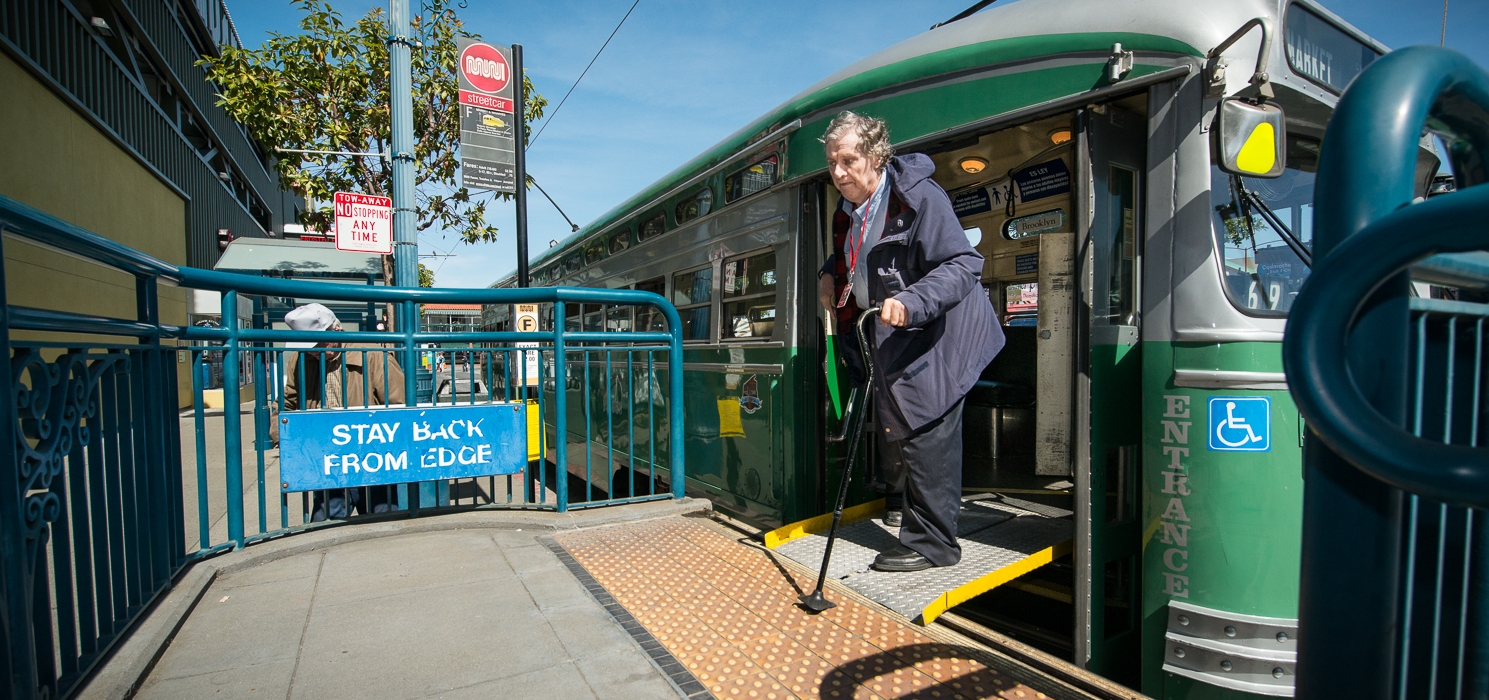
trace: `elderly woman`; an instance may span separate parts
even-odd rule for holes
[[[829,174],[843,198],[834,225],[834,253],[819,277],[819,295],[824,306],[836,310],[850,365],[860,365],[852,324],[864,308],[883,307],[869,340],[876,370],[872,388],[886,475],[892,491],[903,481],[903,513],[898,546],[877,556],[874,568],[887,571],[910,571],[957,564],[962,553],[956,537],[961,491],[963,401],[980,374],[1005,343],[991,303],[979,284],[984,258],[970,245],[946,192],[931,178],[936,166],[923,153],[894,157],[884,121],[845,111],[832,120],[824,136]]]

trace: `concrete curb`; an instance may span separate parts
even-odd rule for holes
[[[219,575],[228,575],[304,553],[372,539],[408,534],[473,529],[521,529],[564,531],[712,511],[712,503],[704,499],[684,498],[579,510],[566,513],[532,510],[499,510],[471,511],[434,515],[413,520],[400,518],[375,522],[332,526],[253,544],[244,549],[200,560],[186,568],[157,603],[128,630],[125,637],[99,664],[72,696],[78,700],[128,700],[138,689],[192,611]]]

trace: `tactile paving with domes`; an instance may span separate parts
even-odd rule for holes
[[[810,576],[785,565],[760,548],[744,543],[743,536],[705,518],[674,517],[556,535],[554,540],[633,619],[705,690],[689,696],[770,700],[793,698],[1006,698],[1085,697],[1062,687],[1034,689],[994,667],[994,658],[972,647],[947,644],[885,609],[830,588],[827,596],[838,606],[815,616],[797,606],[797,597],[815,584]]]

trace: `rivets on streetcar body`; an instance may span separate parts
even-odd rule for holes
[[[1186,654],[1185,650],[1181,647],[1176,647],[1174,650],[1174,655],[1178,658],[1184,658]]]
[[[1272,670],[1272,674],[1274,678],[1281,678],[1285,675],[1285,671],[1281,667],[1277,667]]]
[[[1233,626],[1227,626],[1224,628],[1224,632],[1227,637],[1235,637],[1237,634],[1237,629]]]
[[[1186,615],[1178,615],[1178,620],[1181,625],[1188,626],[1190,623],[1190,618]]]
[[[1233,667],[1232,661],[1227,660],[1223,660],[1219,663],[1221,668],[1226,671],[1231,671]]]
[[[1276,638],[1279,643],[1285,643],[1289,638],[1288,634],[1284,631],[1277,633]]]

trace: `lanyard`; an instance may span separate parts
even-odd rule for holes
[[[863,246],[866,242],[867,229],[873,218],[879,214],[877,204],[882,200],[877,190],[869,199],[868,206],[863,217],[863,222],[857,244],[853,246],[853,241],[850,237],[845,243],[849,260],[848,279],[836,306],[840,309],[845,307],[851,293],[856,277],[856,272]],[[887,177],[887,172],[882,176]]]

